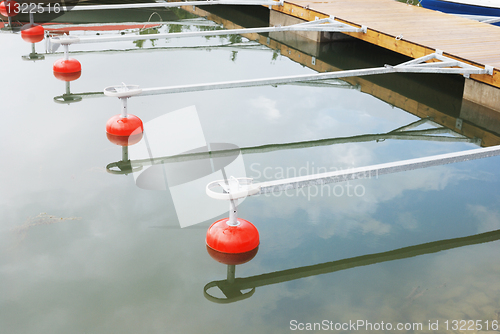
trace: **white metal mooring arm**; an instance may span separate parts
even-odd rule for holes
[[[412,170],[441,165],[496,156],[500,155],[500,145],[490,147],[445,154],[427,157],[368,166],[351,169],[297,177],[271,181],[252,184],[250,179],[238,179],[242,184],[238,191],[233,193],[229,192],[222,193],[213,191],[225,181],[215,181],[208,184],[206,188],[207,195],[215,199],[221,199],[240,198],[251,195],[285,191],[291,189],[359,179],[377,177],[381,175]]]
[[[141,96],[167,94],[222,89],[287,84],[298,82],[302,82],[365,76],[370,75],[394,73],[426,73],[449,74],[457,74],[467,76],[471,74],[484,74],[493,75],[493,69],[490,65],[483,68],[474,66],[434,53],[433,54],[394,66],[386,65],[385,67],[329,72],[269,78],[233,81],[203,84],[198,84],[150,88],[144,88],[140,93],[135,94]],[[117,86],[111,86],[104,89],[104,94],[108,96],[115,96],[112,92]],[[442,62],[424,63],[424,62],[435,58]]]

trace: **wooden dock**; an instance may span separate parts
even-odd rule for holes
[[[285,2],[283,6],[273,6],[273,10],[308,21],[334,16],[337,21],[354,25],[359,27],[363,25],[368,27],[368,33],[345,33],[354,37],[413,58],[417,58],[432,53],[436,50],[442,50],[444,55],[481,67],[489,65],[494,67],[494,75],[471,75],[471,79],[496,87],[500,89],[500,27],[474,21],[390,0],[294,0]]]
[[[500,145],[500,136],[497,130],[500,124],[500,113],[493,111],[489,114],[482,113],[483,122],[489,125],[477,124],[467,115],[451,115],[426,104],[425,102],[419,101],[372,82],[370,77],[353,77],[343,79],[343,80],[355,86],[359,86],[361,91],[371,95],[394,106],[421,118],[431,118],[435,122],[467,137],[472,139],[477,138],[481,139],[481,146],[485,147],[497,145]],[[288,58],[320,73],[346,70],[346,68],[340,68],[322,60],[317,58],[311,54],[311,50],[303,51],[269,38],[262,34],[250,33],[241,35],[246,38],[259,43],[277,51]],[[186,6],[182,6],[183,9],[193,14],[223,25],[225,29],[241,29],[245,27],[198,7]],[[460,129],[456,128],[458,117],[463,117],[464,121]],[[465,101],[462,101],[462,110],[464,105]],[[450,103],[448,98],[446,103]],[[263,24],[256,24],[260,26]]]

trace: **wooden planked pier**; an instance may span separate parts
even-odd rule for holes
[[[351,36],[410,57],[417,58],[441,50],[446,56],[483,68],[487,65],[494,67],[494,75],[471,75],[471,80],[467,80],[463,98],[488,107],[500,111],[500,73],[500,27],[474,21],[456,16],[409,5],[392,0],[294,0],[285,2],[283,6],[272,6],[273,10],[307,21],[331,17],[338,21],[359,27],[363,25],[368,27],[367,33],[344,33]]]
[[[412,85],[412,91],[418,90],[422,92],[419,97],[427,96],[425,99],[406,96],[404,90],[399,93],[390,88],[375,82],[369,77],[350,77],[343,80],[353,85],[358,86],[361,91],[421,118],[431,118],[435,122],[455,131],[469,138],[481,138],[481,146],[486,147],[500,144],[500,113],[494,110],[482,109],[466,101],[461,101],[457,110],[450,106],[454,104],[450,96],[443,97],[443,103],[451,110],[447,111],[427,101],[433,91],[431,87],[424,89],[420,86],[416,86],[415,82],[399,81],[396,85],[400,86],[408,84]],[[321,52],[328,53],[330,49],[319,51],[321,44],[306,42],[305,38],[299,36],[295,37],[291,36],[289,31],[285,33],[273,33],[268,36],[255,33],[241,34],[246,38],[259,43],[277,51],[288,58],[320,73],[325,72],[341,71],[352,67],[338,66],[321,57],[317,58]],[[239,29],[246,28],[233,21],[239,21],[235,18],[244,15],[244,20],[248,20],[251,14],[235,12],[231,12],[223,18],[202,8],[189,6],[181,7],[191,13],[223,25],[225,29]],[[257,26],[264,26],[267,22],[252,22]],[[439,94],[431,99],[440,99]],[[271,25],[276,24],[271,17]],[[460,120],[460,128],[455,127]],[[333,43],[331,48],[338,48]]]

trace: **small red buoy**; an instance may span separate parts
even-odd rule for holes
[[[0,4],[0,14],[4,16],[5,17],[11,17],[15,16],[19,13],[20,9],[20,6],[16,1],[12,0],[5,0],[7,1],[2,1]]]
[[[31,24],[32,23],[24,25],[21,29],[21,35],[22,39],[28,42],[33,43],[37,43],[43,40],[44,36],[44,29],[41,25]]]
[[[143,135],[143,124],[142,120],[138,117],[129,113],[126,118],[121,115],[116,115],[109,119],[106,124],[106,130],[108,139],[113,143],[117,145],[124,146],[129,146],[135,144],[141,140]]]
[[[237,217],[237,225],[232,225],[228,224],[230,218],[224,218],[212,224],[207,231],[206,241],[206,245],[213,250],[221,253],[238,254],[254,251],[258,248],[260,242],[258,230],[253,224],[246,220]]]
[[[65,81],[72,81],[78,79],[81,75],[81,65],[79,61],[70,57],[69,59],[60,59],[55,61],[53,65],[53,69],[54,75],[57,79]]]

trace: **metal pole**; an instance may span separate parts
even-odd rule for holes
[[[128,117],[127,108],[127,98],[120,98],[120,99],[122,103],[121,118],[126,118]]]
[[[239,222],[237,220],[237,199],[230,199],[229,219],[227,223],[227,224],[231,226],[235,226],[239,225]]]
[[[68,60],[69,58],[69,45],[67,44],[65,44],[63,45],[64,49],[64,60]]]

